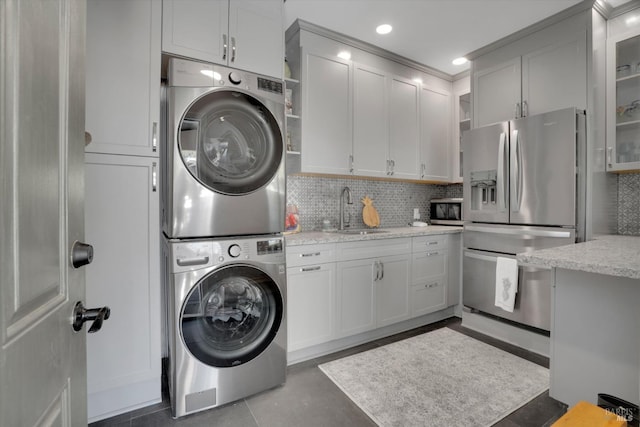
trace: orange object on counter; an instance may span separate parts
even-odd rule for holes
[[[585,401],[580,401],[566,413],[557,421],[551,427],[627,427],[627,422],[623,417]]]

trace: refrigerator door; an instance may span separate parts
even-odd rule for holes
[[[465,155],[465,163],[463,182],[464,204],[464,218],[468,221],[499,223],[505,223],[509,221],[508,197],[509,182],[508,165],[509,137],[509,122],[506,122],[471,130],[464,133],[463,140],[463,151]]]
[[[510,224],[522,224],[576,227],[576,193],[577,109],[570,108],[515,120],[510,123]]]

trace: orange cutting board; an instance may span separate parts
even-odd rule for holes
[[[370,227],[378,227],[380,224],[380,220],[379,215],[376,209],[373,205],[373,200],[367,196],[366,196],[360,200],[364,205],[362,214],[363,218],[363,222]]]

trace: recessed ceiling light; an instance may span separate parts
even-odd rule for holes
[[[340,51],[337,56],[342,59],[347,60],[348,60],[352,57],[351,56],[350,52],[346,51]]]
[[[418,77],[417,78],[413,78],[413,80],[415,83],[419,83],[419,84],[423,83],[422,79]]]
[[[381,24],[383,25],[379,25],[376,29],[376,32],[379,34],[387,34],[391,32],[392,30],[392,26],[388,24]]]
[[[453,65],[462,65],[467,63],[469,61],[464,57],[461,57],[454,59],[452,62]]]

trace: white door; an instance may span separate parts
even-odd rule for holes
[[[302,157],[301,162],[302,172],[337,174],[346,175],[352,173],[351,163],[352,149],[352,66],[350,62],[336,58],[331,58],[306,52],[303,56],[305,62],[303,66],[303,104],[304,118],[302,122]]]
[[[388,146],[389,142],[387,86],[384,72],[358,64],[354,64],[354,86],[353,155],[354,174],[358,176],[384,176],[389,174],[390,170],[388,166]]]
[[[40,425],[79,426],[87,423],[85,332],[73,332],[72,323],[74,306],[84,298],[84,270],[72,267],[70,262],[73,243],[84,239],[83,215],[84,95],[85,2],[81,0],[5,0],[0,3],[2,54],[0,61],[0,127],[2,134],[0,149],[0,236],[0,366],[0,426],[31,426]]]
[[[451,94],[442,90],[423,86],[420,95],[420,154],[422,165],[421,179],[435,181],[449,181],[449,158],[451,143]]]
[[[521,56],[490,68],[481,70],[473,74],[473,115],[474,127],[479,127],[512,119],[520,115],[521,89]]]
[[[391,163],[391,175],[396,178],[411,179],[419,179],[419,95],[418,83],[395,76],[391,81],[390,98],[390,120],[389,155]]]

